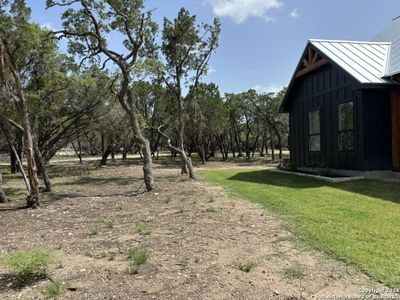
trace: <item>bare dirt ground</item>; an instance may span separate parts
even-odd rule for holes
[[[135,194],[135,190],[140,186],[141,166],[134,163],[115,163],[101,169],[96,168],[92,162],[81,168],[76,162],[61,162],[51,167],[55,191],[45,195],[42,207],[37,210],[15,209],[24,204],[21,200],[23,193],[21,180],[7,175],[5,186],[13,202],[0,205],[0,253],[6,253],[20,249],[47,249],[56,252],[58,262],[50,268],[49,278],[63,282],[67,288],[59,298],[64,299],[318,299],[318,295],[340,295],[359,294],[360,288],[376,288],[380,285],[370,281],[368,277],[351,267],[331,259],[325,255],[307,248],[290,232],[282,226],[282,219],[253,204],[227,195],[221,188],[212,186],[200,180],[191,181],[181,176],[174,165],[156,165],[157,187],[156,192]],[[41,291],[51,282],[48,277],[23,287],[16,287],[4,267],[0,267],[0,299],[42,299]],[[127,272],[128,265],[127,252],[131,247],[140,247],[148,250],[150,255],[148,262],[133,276]],[[140,235],[132,229],[139,224],[144,224],[151,229],[151,235]],[[239,269],[240,264],[246,261],[254,262],[255,266],[247,273]],[[231,166],[213,162],[209,167],[214,168]],[[110,229],[105,222],[106,218],[114,220],[114,226]],[[115,260],[109,260],[108,253],[115,253]],[[90,232],[95,227],[99,233]]]

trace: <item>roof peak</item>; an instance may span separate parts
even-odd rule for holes
[[[364,44],[375,45],[373,44],[380,45],[391,45],[391,42],[380,42],[362,41],[342,40],[321,39],[320,39],[309,39],[309,42],[328,42],[333,43],[331,42],[344,43],[349,43]]]

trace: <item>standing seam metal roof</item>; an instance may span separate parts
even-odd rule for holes
[[[350,41],[328,40],[319,40],[313,39],[308,42],[355,78],[362,83],[386,83],[387,81],[382,78],[386,73],[387,64],[389,56],[391,43],[385,42],[368,42]]]
[[[384,76],[389,76],[394,75],[400,73],[400,18],[396,18],[398,19],[393,20],[390,25],[386,27],[383,31],[374,38],[373,41],[378,42],[391,42],[392,44],[391,48],[390,53],[388,68]]]

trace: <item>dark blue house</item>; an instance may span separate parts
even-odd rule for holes
[[[371,41],[309,40],[299,62],[289,85],[287,93],[281,106],[281,111],[289,113],[290,131],[289,140],[292,163],[298,167],[316,166],[334,169],[357,170],[367,171],[374,170],[389,170],[400,171],[400,19],[395,19],[384,31]]]

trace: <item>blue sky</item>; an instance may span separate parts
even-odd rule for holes
[[[222,29],[219,48],[210,61],[211,71],[205,80],[217,83],[222,93],[229,92],[240,92],[253,88],[263,92],[274,91],[288,84],[296,65],[308,39],[315,38],[349,40],[369,40],[382,30],[395,17],[400,15],[398,0],[337,0],[333,1],[321,0],[147,0],[145,5],[149,8],[157,8],[154,14],[154,19],[161,25],[164,16],[168,18],[174,18],[181,7],[185,7],[190,10],[192,14],[196,14],[199,21],[211,22],[214,16],[220,16],[222,23]],[[45,10],[45,0],[27,0],[28,5],[32,8],[32,20],[40,24],[55,29],[60,28],[60,9]]]

